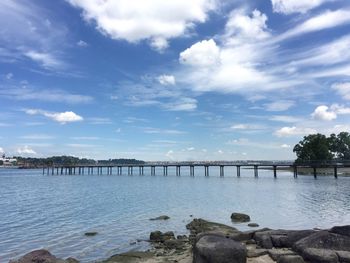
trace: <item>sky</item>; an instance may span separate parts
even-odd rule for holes
[[[0,151],[7,155],[39,157],[66,155],[96,159],[131,158],[146,160],[294,160],[293,147],[306,135],[315,133],[332,134],[350,130],[350,2],[346,0],[190,0],[56,0],[0,0]]]

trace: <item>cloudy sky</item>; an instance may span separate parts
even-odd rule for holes
[[[304,135],[318,132],[327,134],[350,130],[350,4],[348,0],[216,0],[59,0],[55,1],[37,0],[0,0],[0,151],[7,154],[38,157],[64,154],[92,158],[135,158],[147,160],[220,160],[253,159],[294,159],[292,148]]]

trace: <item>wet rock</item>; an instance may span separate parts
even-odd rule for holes
[[[186,228],[191,231],[191,234],[195,234],[195,235],[200,233],[214,231],[220,232],[223,234],[231,234],[239,232],[236,228],[228,226],[223,224],[207,221],[203,219],[193,219],[190,223],[186,225]]]
[[[83,234],[86,236],[90,236],[88,237],[95,236],[99,233],[95,232],[87,232]]]
[[[182,240],[188,240],[188,237],[185,235],[179,235],[178,234],[177,239]]]
[[[255,223],[249,223],[248,226],[251,227],[259,227],[259,224]]]
[[[79,261],[75,259],[71,258],[65,260],[57,258],[48,251],[43,249],[39,250],[35,250],[25,255],[17,260],[10,260],[9,263],[78,263]]]
[[[149,219],[152,221],[157,220],[166,220],[170,219],[170,217],[166,215],[164,215],[154,218]]]
[[[277,263],[305,263],[305,262],[301,256],[297,255],[285,255],[283,256],[282,256],[278,259]]]
[[[231,216],[231,220],[234,222],[238,223],[249,222],[250,220],[250,216],[246,214],[240,213],[232,213]]]
[[[153,231],[155,232],[151,232],[150,237],[150,241],[155,242],[164,242],[166,240],[175,239],[174,233],[171,231],[163,233],[160,231]]]
[[[256,232],[254,235],[254,239],[257,243],[257,245],[261,247],[266,249],[270,249],[273,248],[273,244],[271,238],[271,237],[268,233],[264,231],[265,232]]]
[[[193,250],[193,263],[246,263],[247,250],[242,244],[231,239],[219,236],[211,235],[207,235],[200,238],[196,243]]]
[[[130,251],[132,252],[128,252],[120,254],[115,255],[106,260],[105,260],[100,263],[137,263],[151,258],[155,256],[156,255],[152,252],[142,252]]]

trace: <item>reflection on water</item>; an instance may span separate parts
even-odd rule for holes
[[[169,175],[164,177],[161,170],[157,170],[158,176],[150,176],[150,171],[145,169],[145,176],[110,176],[106,175],[60,176],[42,176],[40,170],[0,170],[0,261],[5,262],[34,249],[47,248],[56,255],[62,257],[74,256],[84,262],[89,262],[131,249],[147,249],[146,241],[131,245],[129,244],[138,239],[147,239],[151,230],[174,230],[177,235],[186,233],[185,225],[193,219],[190,215],[231,225],[230,214],[235,211],[248,213],[254,221],[262,227],[297,229],[318,227],[325,228],[341,224],[350,224],[350,192],[350,178],[339,177],[336,181],[333,177],[320,177],[316,180],[311,176],[300,176],[295,180],[291,172],[278,172],[278,178],[274,180],[272,171],[259,171],[259,179],[253,178],[253,170],[241,170],[241,178],[235,177],[235,168],[225,168],[225,177],[220,179],[218,169],[211,168],[209,178],[204,177],[204,170],[196,167],[195,178],[189,177],[189,169],[181,169],[181,177],[174,176],[176,171],[169,168]],[[172,218],[167,221],[149,221],[149,218],[165,214]],[[85,237],[84,232],[97,231],[98,235],[94,237]],[[234,225],[241,229],[247,229],[246,224]]]

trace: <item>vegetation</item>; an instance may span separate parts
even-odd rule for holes
[[[54,157],[42,158],[35,158],[15,157],[17,160],[19,166],[32,168],[39,167],[57,165],[94,165],[98,164],[105,165],[109,165],[125,163],[130,164],[139,164],[145,162],[133,159],[117,159],[101,160],[97,161],[92,159],[80,158],[75,157],[71,156],[52,156]]]
[[[296,163],[315,162],[325,162],[334,160],[339,161],[350,160],[350,134],[347,132],[342,132],[337,135],[332,134],[328,137],[322,134],[314,134],[306,136],[298,144],[294,146],[293,151],[297,156]]]

